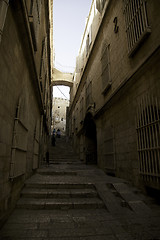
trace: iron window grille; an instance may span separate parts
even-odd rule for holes
[[[147,185],[156,187],[160,182],[160,107],[157,98],[154,98],[149,96],[145,96],[141,101],[138,107],[137,112],[137,145],[138,149],[139,167],[140,175],[143,181],[147,182]]]
[[[124,11],[126,26],[126,30],[128,42],[128,50],[130,57],[136,51],[140,44],[151,31],[148,21],[147,10],[147,0],[123,0],[124,2]]]

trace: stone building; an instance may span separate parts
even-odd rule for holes
[[[100,168],[104,169],[106,173],[130,180],[133,184],[142,188],[148,187],[149,188],[160,189],[160,70],[159,66],[160,58],[160,1],[146,0],[139,1],[119,0],[93,0],[89,14],[78,57],[74,77],[74,82],[71,91],[71,102],[69,110],[69,134],[73,139],[75,149],[79,152],[81,160],[87,163],[97,163]]]
[[[66,114],[67,108],[69,105],[69,100],[67,99],[60,98],[54,97],[53,99],[52,116],[52,129],[60,130],[62,135],[66,135]]]
[[[51,121],[51,94],[51,82],[52,74],[51,70],[53,52],[51,49],[52,30],[53,28],[51,15],[53,6],[52,0],[29,0],[17,1],[1,0],[0,3],[0,127],[0,217],[0,223],[2,223],[14,206],[19,196],[20,191],[26,178],[30,176],[43,160],[50,131]]]

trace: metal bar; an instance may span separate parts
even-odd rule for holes
[[[144,18],[145,30],[148,26],[148,21],[147,14],[146,1],[143,1],[143,14],[144,12],[143,16],[144,14]]]
[[[140,0],[138,0],[138,14],[140,27],[141,32],[140,30],[140,36],[142,34],[143,30],[142,22],[140,8],[141,10],[141,7]]]
[[[127,36],[128,40],[128,48],[130,51],[131,47],[131,36],[130,32],[129,23],[130,22],[129,19],[128,4],[129,3],[125,4],[125,12],[124,10],[125,15],[126,27]]]
[[[149,171],[147,172],[151,172],[149,173],[153,172],[153,164],[151,156],[151,151],[150,153],[151,149],[150,151],[151,145],[151,140],[150,127],[146,127],[148,128],[145,128],[145,130],[147,133],[148,150],[148,161]],[[145,124],[148,124],[149,120],[150,113],[149,112],[149,107],[148,98],[146,95],[146,107],[145,111],[146,113],[146,117]]]
[[[140,122],[139,115],[140,117],[139,110],[140,107],[138,105],[136,117],[137,127],[137,139],[138,137],[137,144],[137,150],[140,149],[141,149],[141,143],[140,138],[141,140],[140,136],[140,132],[139,125],[140,127]],[[139,150],[138,155],[139,163],[140,173],[142,170],[142,162],[141,157],[141,153]]]
[[[157,153],[157,170],[160,177],[160,123],[158,122],[159,123],[155,124],[156,137]],[[156,113],[156,117],[158,121],[160,117],[159,111],[159,107],[157,98],[155,98]],[[160,179],[158,179],[158,183],[159,181]]]
[[[150,149],[154,146],[154,133],[153,124],[149,127],[150,141]],[[148,103],[149,112],[150,122],[153,122],[153,113],[154,109],[153,111],[153,106],[150,98],[148,98],[149,104]],[[151,159],[153,166],[153,173],[156,173],[156,168],[155,163],[154,154],[152,150],[149,151],[151,151]]]
[[[137,19],[137,7],[136,2],[137,1],[133,0],[133,3],[134,17],[135,28],[136,42],[137,42],[139,38],[139,29]]]
[[[131,46],[132,48],[135,42],[134,32],[133,19],[133,13],[132,9],[131,2],[129,4],[129,8],[130,22],[131,36]]]
[[[133,1],[130,2],[131,14],[131,19],[132,17],[131,21],[132,25],[133,41],[133,44],[137,43],[136,42],[136,30],[135,25],[134,12]]]
[[[141,129],[146,128],[152,125],[153,124],[158,124],[160,121],[160,120],[156,120],[152,122],[150,122],[148,123],[143,126],[141,126],[138,128],[136,129]]]
[[[140,117],[141,121],[141,125],[145,124],[144,123],[144,118],[143,114],[144,116],[143,109],[143,103],[141,100],[141,106],[140,104],[141,108],[141,119]],[[146,156],[145,152],[142,153],[142,157],[143,161],[142,159],[143,163],[143,172],[146,172],[146,167],[145,162]],[[141,130],[142,145],[142,148],[145,148],[144,134]]]
[[[157,145],[156,142],[157,144],[156,137],[157,137],[156,134],[157,136],[156,129],[156,125],[154,124],[152,125],[153,137],[153,144],[155,149]],[[151,99],[152,105],[153,114],[152,118],[153,116],[152,122],[156,120],[156,106],[154,102],[153,95]],[[156,173],[158,173],[158,164],[156,156],[156,149],[151,150],[153,151],[154,160],[155,168]],[[156,179],[157,181],[159,180],[157,179]]]

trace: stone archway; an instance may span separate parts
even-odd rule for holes
[[[97,164],[97,136],[96,125],[94,121],[93,117],[91,113],[87,113],[87,114],[84,121],[85,139],[85,158],[86,164]]]
[[[71,88],[73,85],[73,73],[66,73],[62,72],[55,68],[53,68],[53,78],[51,82],[51,84],[52,86],[61,85],[67,86]]]

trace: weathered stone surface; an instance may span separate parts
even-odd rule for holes
[[[45,174],[41,174],[37,173],[27,181],[22,193],[27,194],[30,193],[27,197],[22,194],[21,198],[18,203],[16,208],[0,232],[0,239],[5,240],[11,239],[12,240],[43,240],[47,239],[62,240],[109,240],[144,240],[159,239],[160,227],[159,218],[160,220],[160,207],[152,203],[149,198],[143,195],[124,180],[106,175],[103,171],[92,165],[87,166],[80,162],[77,164],[68,164],[66,159],[66,164],[52,164],[48,167],[44,166],[37,172],[45,170]],[[56,177],[50,173],[53,171],[70,171],[77,173],[71,178],[66,173]],[[130,195],[128,203],[133,206],[128,207],[128,205],[122,206],[122,193]],[[52,195],[48,198],[41,198],[45,192]],[[59,184],[64,188],[55,188],[54,181]],[[40,195],[37,199],[32,196],[32,193]],[[95,194],[87,195],[90,191]],[[47,187],[41,189],[40,186],[41,185]],[[136,202],[135,199],[135,190],[136,192]],[[52,147],[51,151],[55,151]],[[47,168],[49,173],[47,176]],[[56,198],[54,197],[57,191]],[[65,151],[67,151],[67,146]],[[19,208],[21,203],[21,208]]]

